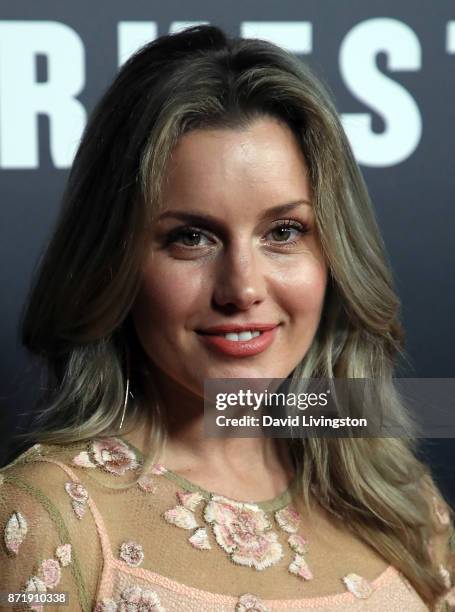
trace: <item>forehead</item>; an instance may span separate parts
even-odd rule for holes
[[[245,129],[200,129],[191,131],[182,136],[173,151],[167,167],[163,187],[163,210],[170,207],[181,209],[192,207],[229,208],[233,206],[249,206],[262,202],[267,205],[299,199],[310,199],[311,193],[305,159],[295,136],[289,127],[275,119],[264,117],[254,121]]]

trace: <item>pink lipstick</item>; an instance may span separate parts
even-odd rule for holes
[[[218,352],[228,356],[237,357],[246,357],[255,355],[264,351],[270,346],[274,339],[277,331],[278,325],[274,323],[270,324],[259,323],[241,324],[231,324],[212,326],[198,331],[198,335],[205,344]]]

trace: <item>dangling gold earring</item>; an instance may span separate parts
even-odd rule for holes
[[[122,429],[125,417],[128,401],[129,390],[130,384],[130,359],[129,350],[127,346],[125,353],[126,367],[126,380],[124,400],[122,414],[119,429]]]

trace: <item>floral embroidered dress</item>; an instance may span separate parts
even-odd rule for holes
[[[122,611],[161,612],[264,612],[268,610],[319,611],[423,612],[429,609],[404,577],[346,531],[324,522],[309,523],[293,506],[290,490],[267,502],[236,501],[204,490],[161,465],[154,465],[146,474],[142,474],[140,453],[120,438],[100,438],[87,443],[64,448],[37,445],[0,472],[0,525],[3,532],[3,544],[0,548],[0,592],[20,593],[68,593],[70,604],[63,606],[33,603],[26,609],[110,612]],[[437,609],[450,609],[455,600],[447,556],[441,557],[440,572],[447,585],[447,598]],[[452,529],[444,503],[434,497],[434,515],[442,534]]]

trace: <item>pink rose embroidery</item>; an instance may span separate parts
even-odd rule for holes
[[[77,467],[90,468],[95,468],[96,464],[91,461],[89,454],[87,451],[82,451],[72,459],[73,464],[79,466]]]
[[[128,612],[131,610],[139,610],[142,612],[165,612],[164,608],[160,605],[160,601],[158,595],[153,591],[145,589],[141,589],[140,587],[130,587],[123,590],[121,594],[121,599],[117,608],[119,612]]]
[[[102,438],[92,442],[90,446],[89,452],[83,451],[73,458],[73,463],[81,467],[89,468],[98,466],[115,475],[123,475],[126,471],[136,469],[138,465],[135,454],[124,442],[116,438]]]
[[[269,612],[269,610],[255,595],[249,594],[245,594],[240,597],[235,609],[235,612]]]
[[[78,482],[65,482],[65,490],[71,498],[71,505],[78,519],[81,519],[84,515],[87,509],[87,505],[88,495],[86,488]]]
[[[36,456],[40,456],[42,449],[42,445],[38,443],[31,447],[23,453],[22,452],[21,458],[27,462],[29,462],[35,460]]]
[[[372,593],[373,589],[369,582],[364,578],[354,573],[351,573],[344,577],[343,580],[348,590],[356,596],[357,598],[364,599],[368,598]]]
[[[138,481],[138,485],[140,489],[147,493],[155,493],[156,489],[156,485],[155,485],[153,480],[150,476],[146,475],[144,475],[140,477]]]
[[[166,612],[160,603],[158,595],[153,591],[141,588],[137,586],[132,586],[123,590],[120,595],[120,600],[116,601],[109,599],[104,599],[96,605],[94,612]]]
[[[12,513],[6,525],[4,533],[4,539],[7,550],[17,556],[20,547],[28,531],[28,525],[25,516],[20,512],[17,511]]]
[[[79,502],[72,500],[72,506],[75,513],[78,519],[82,519],[86,512],[87,507],[85,503]]]
[[[41,563],[38,573],[39,578],[41,579],[47,588],[53,588],[59,584],[61,577],[61,571],[59,562],[51,558],[52,559],[47,559]]]
[[[47,588],[43,581],[37,576],[32,576],[28,581],[25,588],[25,593],[39,593],[43,594],[47,592]],[[30,609],[36,612],[42,612],[43,608],[42,604],[30,604]]]
[[[281,544],[277,541],[277,535],[272,530],[266,515],[257,505],[232,501],[219,495],[212,495],[205,509],[204,518],[212,527],[217,543],[229,554],[232,561],[241,565],[253,567],[257,570],[262,570],[278,562],[281,558],[283,553]]]
[[[161,475],[167,472],[167,469],[161,464],[154,464],[151,469],[151,473],[155,475]]]
[[[291,563],[288,568],[289,572],[305,580],[309,580],[313,579],[313,575],[304,557],[298,554],[295,554],[294,559]]]
[[[74,482],[66,482],[65,485],[65,489],[69,496],[73,499],[80,502],[86,502],[88,498],[88,494],[85,488],[82,484]]]
[[[120,548],[120,558],[124,560],[129,566],[134,567],[140,566],[144,559],[143,549],[141,545],[133,541],[128,541],[123,543]]]
[[[293,506],[289,506],[277,511],[275,514],[275,518],[278,524],[282,529],[288,533],[296,533],[298,529],[300,520],[300,515],[297,511]]]
[[[86,511],[87,506],[88,494],[85,488],[82,484],[74,482],[68,482],[64,485],[66,491],[71,498],[71,503],[74,511],[78,519],[82,519]]]
[[[117,602],[111,599],[106,598],[96,604],[95,609],[94,607],[94,612],[117,612],[118,607],[117,606]]]
[[[202,550],[206,550],[211,549],[211,547],[206,529],[198,526],[194,511],[199,503],[205,498],[199,493],[188,492],[180,490],[176,494],[180,503],[164,512],[163,517],[169,523],[183,529],[190,530],[195,530],[193,534],[188,538],[190,544],[195,548]]]
[[[290,548],[295,552],[301,555],[308,553],[308,541],[302,536],[298,534],[293,534],[289,536],[288,541]]]
[[[118,439],[114,438],[104,438],[106,439],[95,440],[91,446],[92,455],[96,463],[102,467],[107,471],[116,475],[122,475],[127,471],[137,468],[138,464],[134,453],[125,443]]]
[[[197,492],[193,493],[193,492],[182,491],[178,490],[176,494],[180,504],[191,511],[195,511],[195,510],[199,503],[203,500],[203,496]]]
[[[188,530],[197,528],[197,522],[193,513],[186,507],[178,505],[164,512],[164,517],[167,522],[183,529],[187,529]]]
[[[202,550],[212,549],[209,541],[207,532],[205,528],[198,528],[194,533],[189,539],[189,541],[193,547]]]
[[[72,555],[72,547],[70,543],[61,545],[56,548],[55,555],[59,562],[62,567],[66,567],[71,563]]]

